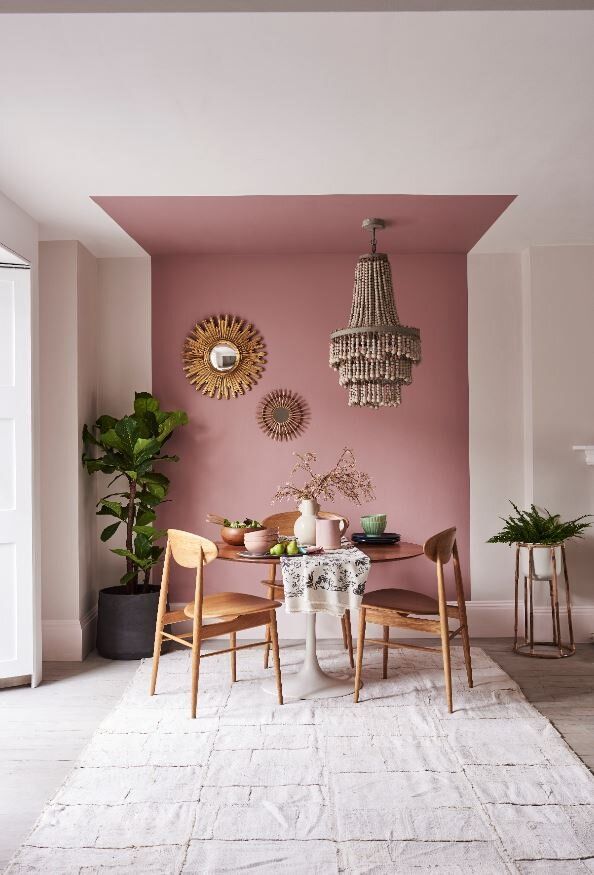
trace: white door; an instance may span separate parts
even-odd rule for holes
[[[34,664],[35,640],[35,610],[33,584],[31,389],[31,302],[30,269],[0,266],[0,687],[3,680],[17,678],[36,680],[36,668]]]

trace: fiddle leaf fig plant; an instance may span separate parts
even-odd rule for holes
[[[586,521],[590,515],[583,515],[575,519],[562,522],[559,514],[551,514],[546,508],[542,513],[533,503],[528,511],[521,511],[517,505],[510,501],[516,514],[502,519],[504,525],[500,532],[488,539],[488,543],[525,544],[556,545],[574,537],[582,537],[585,530],[592,525]]]
[[[163,448],[177,427],[187,424],[189,416],[183,411],[162,411],[158,400],[148,392],[135,393],[134,412],[120,419],[106,415],[100,416],[90,429],[85,423],[82,434],[83,446],[82,463],[90,475],[99,472],[113,476],[109,486],[123,480],[125,484],[123,490],[110,493],[99,500],[97,514],[114,520],[103,529],[100,538],[105,542],[111,539],[122,525],[125,529],[125,547],[112,548],[112,552],[126,559],[126,570],[120,580],[130,594],[148,590],[152,568],[158,561],[165,549],[157,543],[166,533],[152,526],[156,518],[155,507],[166,499],[170,480],[163,474],[154,470],[154,466],[164,461],[177,462],[178,456],[163,454]]]

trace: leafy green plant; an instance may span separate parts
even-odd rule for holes
[[[261,528],[261,523],[255,519],[246,518],[242,521],[234,520],[236,521],[231,521],[225,517],[222,524],[228,528]]]
[[[500,532],[488,539],[488,543],[524,543],[550,545],[558,544],[573,537],[583,537],[583,532],[593,524],[584,521],[591,515],[583,515],[575,519],[563,522],[559,514],[552,514],[547,510],[539,511],[533,503],[528,511],[521,511],[514,502],[510,502],[516,514],[502,519],[504,525]]]
[[[127,481],[127,488],[121,491],[110,493],[99,500],[97,515],[116,519],[101,532],[101,541],[108,541],[123,524],[126,530],[126,548],[113,548],[112,552],[126,559],[126,571],[120,579],[131,595],[140,591],[139,577],[142,577],[142,591],[147,591],[150,581],[151,570],[158,561],[164,548],[155,543],[166,534],[152,525],[156,517],[155,507],[166,499],[170,479],[154,469],[155,464],[166,461],[178,461],[178,456],[162,454],[163,447],[171,437],[175,428],[188,422],[188,415],[183,411],[161,411],[159,402],[151,393],[135,393],[134,413],[119,419],[106,415],[98,417],[91,430],[85,423],[82,434],[84,449],[81,461],[89,474],[100,472],[114,475],[109,487],[122,478]]]

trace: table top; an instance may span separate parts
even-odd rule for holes
[[[354,545],[370,558],[372,563],[396,561],[413,558],[423,554],[423,547],[418,544],[401,542],[393,545],[368,545],[358,544]],[[267,556],[249,558],[238,555],[246,548],[232,546],[222,542],[216,542],[220,559],[255,564],[276,564],[280,561],[279,557]]]

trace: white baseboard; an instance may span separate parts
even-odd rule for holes
[[[505,601],[469,601],[466,606],[471,637],[514,637],[514,604],[513,600]],[[594,605],[572,605],[572,621],[575,643],[590,643],[594,634]],[[551,611],[549,606],[534,606],[534,634],[536,640],[551,640]],[[567,638],[567,625],[565,611],[562,606],[560,610],[562,635]],[[519,610],[519,634],[523,637],[523,605],[520,601]]]
[[[467,612],[471,637],[512,638],[514,633],[514,601],[467,601]],[[594,606],[581,605],[572,607],[572,614],[575,643],[591,642],[594,631]],[[305,623],[303,615],[287,614],[282,608],[277,613],[278,632],[280,639],[301,640],[305,637]],[[535,629],[535,639],[540,640],[549,640],[551,636],[551,618],[550,607],[535,607],[534,613]],[[327,614],[318,614],[316,622],[318,638],[340,638],[342,633],[339,620]],[[413,630],[400,629],[392,631],[392,637],[396,639],[427,637],[436,637],[429,634],[419,633]],[[237,637],[243,639],[253,639],[255,635],[254,629],[236,633]],[[357,614],[351,616],[353,639],[357,633]],[[370,637],[381,637],[377,627],[369,626]],[[186,603],[173,603],[170,610],[183,610]],[[562,609],[561,618],[563,634],[567,635],[565,616]]]
[[[80,621],[81,631],[81,659],[85,659],[90,652],[95,649],[96,643],[97,621],[97,607],[95,606],[86,613]]]
[[[82,661],[95,646],[97,610],[95,606],[79,620],[42,620],[42,635],[43,659],[47,661]]]
[[[31,684],[31,675],[23,675],[10,678],[4,678],[0,679],[0,689],[6,689],[20,686],[29,685]]]

